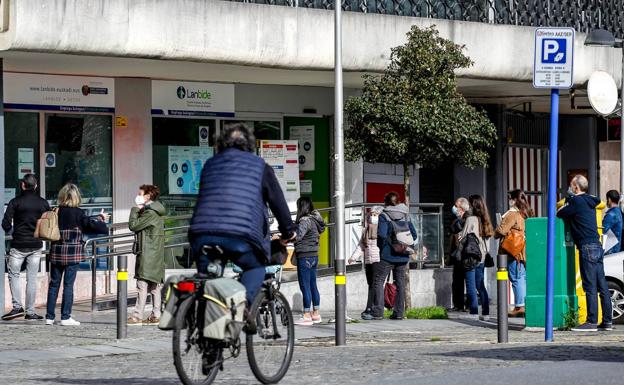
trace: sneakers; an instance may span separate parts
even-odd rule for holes
[[[404,318],[403,316],[399,316],[395,313],[394,313],[388,318],[391,320],[403,320]]]
[[[80,324],[80,322],[72,318],[68,318],[70,319],[62,320],[60,321],[60,325],[63,326],[79,326]]]
[[[613,329],[613,325],[610,323],[604,323],[604,322],[599,325],[598,325],[597,329],[601,331],[612,331]]]
[[[55,321],[54,319],[46,319],[45,324],[48,325],[54,325]]]
[[[32,314],[26,314],[25,317],[26,320],[42,320],[44,317],[38,315],[34,313]]]
[[[295,323],[295,325],[304,326],[310,326],[314,325],[312,318],[301,317],[293,323]]]
[[[159,317],[157,317],[153,314],[149,314],[151,315],[146,319],[143,322],[143,324],[148,325],[158,325],[160,321]]]
[[[362,319],[365,320],[383,320],[383,317],[376,317],[374,316],[370,313],[365,313],[363,314],[362,315]]]
[[[479,320],[484,321],[490,321],[490,316],[488,315],[483,315],[479,317]]]
[[[478,321],[479,319],[479,315],[477,314],[465,314],[458,317],[461,319],[470,320],[474,320]]]
[[[132,326],[139,326],[143,325],[143,321],[139,318],[132,316],[130,317],[129,317],[127,321],[127,325]]]
[[[21,308],[15,308],[13,309],[8,313],[2,316],[2,320],[6,321],[15,319],[24,315],[24,309],[20,307]]]
[[[322,322],[322,318],[320,314],[316,315],[312,315],[312,318],[313,324],[320,324]]]
[[[571,331],[578,332],[596,332],[598,331],[597,324],[585,323],[583,324],[578,326],[571,329]]]

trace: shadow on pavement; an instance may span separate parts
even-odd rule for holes
[[[614,362],[624,362],[624,347],[620,346],[600,346],[578,345],[542,345],[540,346],[532,345],[530,346],[518,346],[512,347],[492,348],[480,350],[466,350],[449,352],[433,353],[429,353],[430,356],[440,356],[464,358],[487,359],[510,361],[549,361],[554,362],[577,361]]]
[[[108,378],[90,379],[66,378],[51,378],[49,379],[35,379],[38,381],[45,383],[79,385],[117,385],[121,384],[126,385],[167,385],[178,384],[181,382],[176,379],[167,379],[139,378],[116,378],[112,379]]]

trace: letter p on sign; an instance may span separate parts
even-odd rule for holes
[[[542,42],[543,45],[542,50],[542,63],[558,64],[562,64],[566,63],[566,39],[556,39],[544,39]]]

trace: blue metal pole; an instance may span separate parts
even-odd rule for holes
[[[554,285],[555,228],[557,193],[557,179],[558,169],[557,165],[558,155],[558,126],[559,104],[559,89],[551,89],[551,110],[550,133],[548,181],[548,221],[547,244],[546,292],[545,321],[545,342],[552,342],[553,338],[553,317]]]

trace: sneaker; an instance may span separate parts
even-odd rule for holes
[[[374,314],[368,313],[364,314],[362,316],[363,321],[364,320],[383,320],[383,317],[376,317],[372,315]]]
[[[345,318],[346,323],[351,323],[355,321],[356,320],[347,315]]]
[[[460,316],[460,319],[470,320],[474,320],[478,321],[479,319],[479,315],[477,314],[465,314]]]
[[[143,320],[142,320],[139,318],[132,316],[130,317],[129,317],[127,321],[127,325],[132,326],[139,326],[143,325]]]
[[[23,308],[14,308],[8,313],[2,316],[2,320],[9,321],[7,320],[12,320],[19,317],[23,316],[24,314],[25,313]]]
[[[25,317],[26,320],[42,320],[44,317],[38,315],[34,313],[32,314],[26,314]]]
[[[612,331],[613,329],[613,325],[610,323],[604,323],[604,322],[597,326],[598,330],[603,331]]]
[[[399,316],[395,313],[393,313],[389,318],[389,319],[394,320],[403,320],[404,318],[403,316]]]
[[[361,313],[361,317],[365,316],[363,315],[366,314],[372,314],[372,310],[371,309],[367,309]]]
[[[320,324],[322,322],[322,318],[320,314],[316,315],[312,315],[312,318],[313,324]]]
[[[314,325],[312,318],[308,318],[302,317],[300,318],[294,322],[296,324],[294,325],[305,326],[310,326]]]
[[[61,319],[60,325],[63,326],[79,326],[80,324],[80,322],[72,318],[68,318],[70,319],[62,320]]]
[[[45,324],[48,325],[54,325],[55,321],[54,319],[46,319]]]
[[[578,326],[571,329],[571,331],[578,332],[594,332],[598,331],[596,324],[586,323],[583,324]]]
[[[490,316],[488,315],[483,315],[479,317],[479,320],[484,321],[490,321]]]
[[[153,314],[151,314],[147,319],[143,320],[143,324],[150,325],[158,325],[160,321],[159,317],[157,317]]]

